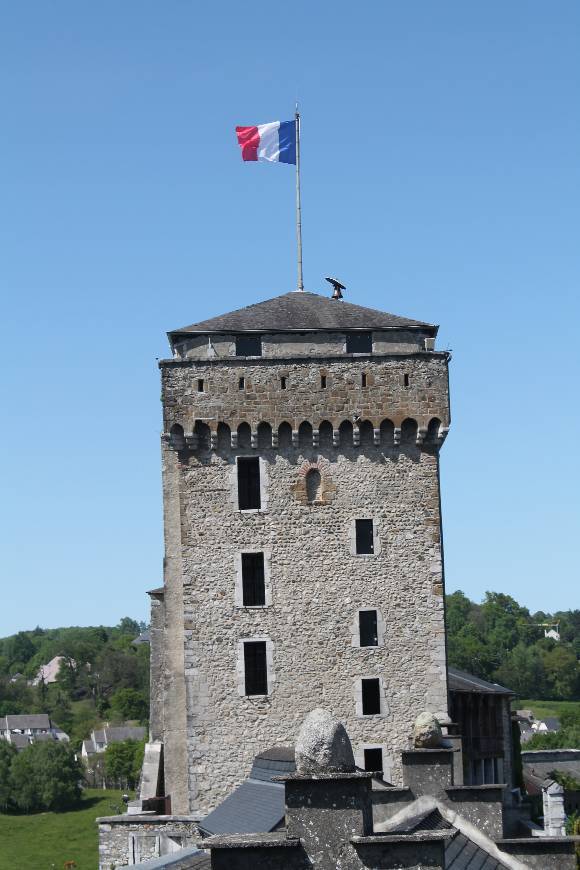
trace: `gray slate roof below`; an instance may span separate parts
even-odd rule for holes
[[[208,834],[253,833],[269,833],[280,825],[285,816],[285,790],[282,784],[273,781],[275,777],[295,772],[294,748],[285,746],[275,746],[261,753],[255,757],[249,778],[245,781],[199,824],[201,829]]]
[[[50,729],[51,725],[48,714],[20,714],[18,715],[7,715],[4,719],[0,719],[0,729],[14,730],[37,729]]]
[[[500,862],[485,850],[458,830],[456,835],[445,843],[445,870],[508,870],[507,866]],[[423,812],[399,825],[389,829],[390,834],[397,832],[404,833],[415,833],[419,831],[449,830],[455,827],[443,817],[437,808]]]
[[[179,334],[257,332],[296,332],[314,330],[361,330],[404,328],[419,328],[433,335],[438,331],[436,326],[343,301],[337,301],[314,293],[294,291],[197,323],[169,332],[170,337],[176,338]]]
[[[491,683],[466,672],[453,667],[448,667],[448,677],[449,687],[450,691],[481,693],[497,694],[511,696],[515,694],[513,691],[496,683]]]
[[[200,823],[200,828],[208,834],[257,833],[270,832],[280,825],[285,816],[285,790],[282,784],[267,782],[260,780],[247,779]]]
[[[445,864],[446,870],[492,870],[508,870],[507,866],[485,851],[459,831],[454,838],[446,843],[445,850]]]

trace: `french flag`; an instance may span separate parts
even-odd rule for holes
[[[256,161],[279,162],[290,164],[296,164],[296,121],[277,121],[255,126],[236,126],[236,131],[238,142],[241,148],[242,157],[243,161]]]

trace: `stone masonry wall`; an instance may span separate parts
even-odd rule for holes
[[[113,870],[170,853],[177,848],[193,845],[199,838],[199,828],[196,820],[164,816],[134,816],[124,815],[97,819],[99,838],[99,870]]]
[[[189,793],[189,808],[173,803],[173,811],[209,811],[246,777],[255,754],[275,744],[293,744],[302,719],[313,707],[325,705],[344,721],[354,747],[377,745],[388,747],[385,766],[395,784],[402,782],[398,750],[407,748],[414,718],[426,708],[445,720],[447,705],[437,446],[412,443],[330,447],[296,446],[187,451],[178,454],[163,444],[166,497],[180,504],[180,530],[172,507],[170,538],[181,538],[181,577],[165,576],[177,596],[183,583],[183,641],[187,706],[187,772],[176,765],[166,770],[166,791],[172,795]],[[376,429],[385,417],[397,424],[410,415],[425,427],[433,416],[448,425],[446,356],[426,353],[402,359],[326,360],[324,366],[294,360],[283,366],[270,360],[228,360],[228,364],[162,363],[166,432],[175,422],[191,433],[196,419],[210,424],[288,420],[295,429],[302,420],[330,420],[334,426],[356,414],[372,421]],[[272,604],[262,609],[235,606],[236,569],[241,551],[268,550]],[[240,695],[239,641],[252,638],[268,640],[271,691],[264,699]],[[236,456],[260,455],[266,498],[259,513],[236,510]],[[377,608],[384,624],[383,646],[362,648],[352,645],[352,625],[359,609]],[[383,695],[381,715],[360,717],[356,704],[362,677],[380,677]],[[353,555],[352,530],[356,517],[375,520],[376,555]],[[300,479],[311,463],[322,472],[329,497],[309,505],[301,495]],[[171,704],[166,694],[164,740],[168,756],[174,735]],[[180,628],[166,622],[167,644],[177,645]],[[327,390],[320,389],[320,370],[327,373]],[[238,391],[238,379],[243,370],[247,389]],[[360,387],[362,371],[368,372],[367,388]],[[280,376],[288,377],[287,390],[280,390]],[[198,392],[197,379],[204,379],[205,393]]]
[[[221,421],[233,427],[246,420],[252,426],[264,421],[276,426],[287,420],[295,430],[302,421],[309,421],[315,428],[326,419],[337,428],[344,419],[352,422],[354,413],[362,420],[370,420],[377,429],[383,419],[389,419],[398,427],[406,417],[414,419],[425,429],[432,418],[440,419],[444,427],[449,427],[449,414],[446,354],[431,353],[399,357],[393,356],[349,359],[289,360],[285,362],[264,358],[250,361],[242,358],[197,363],[166,361],[161,364],[165,431],[169,432],[173,424],[181,425],[187,434],[193,432],[195,420],[201,420],[214,427]],[[328,386],[321,388],[321,374],[326,376]],[[367,374],[367,387],[361,387],[363,373]],[[286,389],[281,389],[281,377],[286,377]],[[242,391],[239,387],[240,376],[246,380]],[[203,380],[203,391],[198,391],[198,380]],[[405,375],[409,375],[409,386],[405,386]]]

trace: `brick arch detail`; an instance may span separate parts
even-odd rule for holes
[[[296,480],[291,489],[296,501],[300,504],[310,507],[317,507],[331,504],[336,492],[336,485],[333,480],[331,474],[331,464],[325,457],[320,457],[315,461],[304,460],[298,469]],[[310,470],[318,470],[321,479],[320,496],[315,502],[309,502],[308,498],[306,477]]]

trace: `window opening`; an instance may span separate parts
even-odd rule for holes
[[[364,388],[368,387],[367,386],[367,374],[363,372],[361,376],[361,386]]]
[[[346,353],[372,353],[372,333],[368,332],[363,332],[359,333],[348,333],[346,337]]]
[[[356,519],[356,554],[374,554],[373,520],[372,519]]]
[[[306,487],[307,499],[310,504],[321,500],[321,486],[322,482],[319,470],[315,468],[311,468],[306,475]]]
[[[199,392],[203,392],[204,390],[204,380],[202,379],[198,379],[197,384],[198,393]]]
[[[238,505],[240,510],[245,510],[258,509],[261,507],[260,486],[260,475],[259,458],[248,458],[240,457],[237,462],[238,484]]]
[[[239,390],[243,390],[245,387],[245,379],[244,377],[240,377],[238,382],[238,386]]]
[[[262,338],[258,335],[241,335],[236,337],[236,356],[262,356]]]
[[[266,641],[252,641],[244,643],[244,657],[245,695],[267,695],[268,689],[266,651]]]
[[[363,715],[372,715],[380,713],[380,687],[378,678],[367,678],[361,680],[362,686],[362,711]]]
[[[284,390],[287,388],[287,378],[284,376],[282,376],[281,379],[281,389]]]
[[[410,383],[410,377],[408,373],[404,374],[404,385],[405,387],[409,387]]]
[[[364,748],[364,769],[368,772],[383,772],[383,752],[381,748]]]
[[[326,389],[327,385],[327,376],[325,375],[321,375],[321,387],[322,389]]]
[[[242,587],[243,605],[248,607],[261,606],[265,606],[265,588],[264,555],[263,551],[256,553],[242,553],[241,559],[242,569]]]
[[[360,647],[378,646],[377,611],[374,610],[359,611],[359,627]]]

